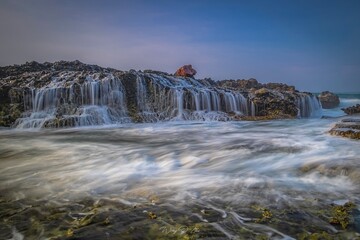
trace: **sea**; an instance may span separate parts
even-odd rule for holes
[[[222,122],[216,121],[174,121],[154,123],[129,123],[118,125],[57,129],[13,129],[1,128],[0,133],[0,239],[309,239],[314,236],[318,239],[360,239],[360,141],[330,135],[327,131],[346,114],[340,109],[360,103],[360,94],[339,94],[341,103],[336,109],[323,109],[322,118],[314,118],[287,120]]]

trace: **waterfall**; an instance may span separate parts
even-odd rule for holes
[[[40,89],[32,88],[24,92],[24,109],[27,110],[14,124],[16,128],[33,128],[50,127],[73,126],[82,126],[112,124],[131,121],[127,115],[127,107],[125,101],[124,90],[120,80],[109,74],[105,79],[101,80],[88,76],[82,85],[75,82],[70,82],[63,80],[54,79],[51,83]]]
[[[321,104],[317,97],[311,94],[300,94],[297,99],[296,103],[298,107],[299,111],[298,112],[298,117],[305,118],[310,118],[308,117],[315,118],[320,118],[322,115],[322,109]]]
[[[183,95],[184,93],[182,89],[178,89],[177,91],[176,89],[176,95],[177,109],[178,113],[177,114],[177,118],[179,119],[183,119],[184,106],[183,105]]]
[[[251,103],[251,116],[254,117],[256,116],[256,107],[254,102],[252,100]]]
[[[235,116],[256,116],[256,106],[254,102],[244,97],[240,92],[213,86],[191,78],[173,77],[175,76],[131,71],[130,73],[119,74],[115,76],[111,73],[89,73],[86,77],[80,72],[69,74],[61,74],[57,77],[53,77],[46,86],[38,88],[33,87],[24,88],[22,98],[24,109],[22,116],[16,120],[13,127],[22,128],[33,128],[102,125],[132,122],[153,122],[175,120],[225,121],[230,120]],[[316,97],[307,93],[295,93],[299,117],[321,117],[321,105]]]
[[[204,85],[198,81],[193,79],[169,76],[161,76],[154,74],[137,73],[137,94],[138,114],[144,122],[151,122],[169,120],[228,120],[229,118],[226,113],[234,113],[244,115],[248,114],[246,98],[239,93],[210,87]]]

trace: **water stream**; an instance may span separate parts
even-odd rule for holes
[[[301,234],[324,233],[332,235],[340,234],[344,239],[359,236],[360,230],[359,210],[360,198],[360,149],[358,141],[330,136],[327,132],[337,119],[297,119],[291,120],[248,122],[220,122],[176,121],[158,123],[128,124],[63,129],[31,130],[0,130],[0,217],[0,239],[9,239],[15,236],[24,236],[28,239],[61,239],[65,237],[77,239],[153,239],[157,238],[168,239],[188,238],[219,239],[297,239]],[[355,213],[350,219],[351,223],[344,233],[341,227],[330,223],[332,206],[349,202],[355,204]]]

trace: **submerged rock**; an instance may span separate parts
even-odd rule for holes
[[[331,92],[327,91],[324,91],[318,96],[320,101],[322,105],[322,108],[326,109],[330,109],[338,107],[340,103],[339,97],[335,94]]]
[[[359,104],[346,108],[342,108],[342,109],[345,113],[349,115],[356,114],[360,113],[360,104]]]
[[[196,70],[192,68],[192,65],[184,65],[175,72],[175,76],[188,77],[193,77],[195,76],[197,72]]]

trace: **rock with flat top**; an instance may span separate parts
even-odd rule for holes
[[[345,118],[340,121],[341,122],[336,123],[332,129],[328,132],[332,135],[334,135],[348,138],[360,140],[360,115],[356,115],[352,118]]]

